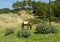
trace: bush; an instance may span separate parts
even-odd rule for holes
[[[7,28],[9,29],[6,29],[5,33],[5,37],[7,35],[9,35],[14,33],[14,30],[11,28]]]
[[[47,25],[38,25],[36,28],[36,33],[46,34],[51,33],[56,33],[57,31],[57,29],[53,27],[51,27]]]
[[[20,37],[28,38],[30,36],[30,32],[26,30],[20,30],[22,31],[18,31],[17,36]]]

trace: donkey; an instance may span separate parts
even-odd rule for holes
[[[25,25],[26,26],[27,26],[28,29],[28,25],[30,29],[32,29],[32,25],[27,21],[23,21],[22,26],[23,30]]]

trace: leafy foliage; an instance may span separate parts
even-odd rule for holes
[[[36,33],[48,34],[49,33],[56,33],[57,31],[57,29],[53,27],[51,27],[47,25],[38,25],[36,28]]]
[[[7,28],[5,32],[5,36],[15,33],[13,32],[15,31],[11,28]]]
[[[4,9],[0,9],[0,14],[6,13],[10,13],[11,11],[11,10],[7,8],[2,8]]]
[[[18,37],[22,37],[27,38],[31,35],[29,31],[25,30],[21,30],[19,31],[18,31],[17,35]]]

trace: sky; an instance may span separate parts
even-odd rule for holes
[[[13,9],[12,8],[12,4],[18,0],[0,0],[0,9],[5,8]],[[43,2],[47,2],[48,4],[49,0],[41,0]],[[17,1],[21,1],[23,0],[19,0]],[[39,0],[35,0],[38,1],[39,1]]]

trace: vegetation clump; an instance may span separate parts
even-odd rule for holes
[[[0,9],[0,14],[4,14],[9,13],[12,11],[8,8],[2,8],[4,9]]]
[[[31,35],[29,31],[25,30],[21,30],[19,31],[18,31],[17,35],[18,37],[22,37],[27,38]]]
[[[14,33],[14,30],[12,28],[8,28],[7,30],[6,28],[5,35],[6,36]]]
[[[51,33],[57,33],[57,29],[53,27],[51,27],[47,25],[38,25],[36,28],[36,33],[46,34]]]

